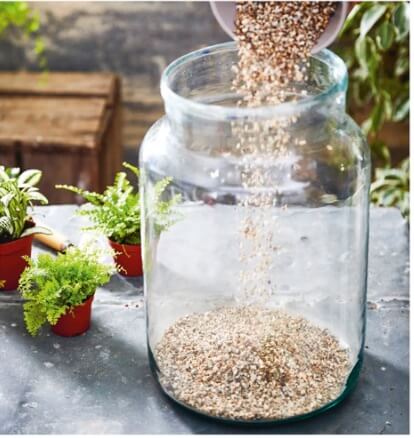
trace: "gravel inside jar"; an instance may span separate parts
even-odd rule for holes
[[[351,368],[348,352],[334,336],[303,318],[278,310],[249,306],[245,307],[227,307],[203,313],[190,315],[177,320],[165,333],[156,348],[155,355],[160,371],[160,382],[172,397],[197,410],[212,416],[237,420],[281,419],[311,412],[336,399],[342,392]]]
[[[274,156],[287,154],[292,142],[306,143],[306,139],[292,138],[288,129],[296,120],[291,117],[274,119],[259,122],[248,120],[235,121],[232,126],[233,136],[238,139],[236,148],[239,155],[246,158],[241,161],[240,170],[242,187],[252,194],[238,201],[245,213],[240,222],[240,261],[242,266],[236,299],[239,307],[228,307],[182,317],[167,329],[154,352],[160,372],[160,382],[169,394],[182,403],[211,416],[237,420],[276,420],[307,414],[320,408],[339,397],[343,390],[351,369],[349,353],[335,336],[300,316],[292,315],[280,310],[266,308],[266,302],[270,296],[277,296],[277,285],[269,281],[272,268],[272,253],[277,250],[273,240],[277,229],[270,229],[264,218],[265,211],[275,206],[276,194],[256,189],[274,187],[271,172],[268,176],[256,163],[259,159],[271,162]],[[240,97],[238,104],[244,106],[276,105],[285,101],[287,96],[295,94],[291,86],[307,80],[307,70],[311,50],[326,27],[334,10],[334,2],[238,2],[236,10],[236,36],[238,47],[238,63],[234,67],[233,87]]]

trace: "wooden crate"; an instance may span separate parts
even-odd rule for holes
[[[0,73],[0,164],[25,168],[37,168],[43,171],[43,176],[40,186],[41,191],[48,197],[50,203],[71,203],[79,201],[76,196],[66,191],[54,189],[55,184],[70,184],[96,191],[101,191],[113,181],[114,175],[121,168],[122,152],[121,125],[122,121],[120,80],[113,74],[63,73]]]

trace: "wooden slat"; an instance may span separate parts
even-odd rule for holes
[[[91,190],[96,189],[96,161],[93,150],[74,153],[68,150],[50,150],[50,151],[30,149],[26,151],[22,156],[22,169],[33,168],[41,170],[43,174],[39,186],[41,192],[47,196],[50,204],[71,203],[75,203],[81,201],[76,195],[66,190],[54,188],[56,184],[66,184],[80,186]]]
[[[79,202],[78,197],[72,193],[54,188],[56,183],[70,184],[96,191],[103,191],[106,185],[112,182],[115,172],[119,170],[122,151],[122,120],[120,83],[118,77],[114,75],[81,73],[51,73],[42,85],[42,75],[29,73],[9,74],[0,74],[0,164],[17,165],[23,169],[37,168],[43,171],[43,177],[39,187],[52,203],[68,203]]]
[[[0,96],[0,145],[8,145],[18,142],[24,147],[30,147],[34,145],[50,145],[66,147],[93,148],[98,147],[98,142],[105,128],[105,116],[106,100],[101,98],[43,97],[22,97]]]
[[[100,190],[103,191],[107,185],[112,184],[115,174],[121,169],[122,157],[122,117],[121,94],[121,85],[119,81],[117,84],[115,98],[113,108],[112,108],[106,112],[111,115],[107,128],[102,139],[103,143],[102,148],[105,153],[100,153],[99,156],[100,178]]]
[[[105,73],[74,73],[70,72],[54,73],[2,72],[0,75],[0,95],[22,95],[73,96],[80,96],[101,97],[105,98],[112,104],[116,78],[113,74]]]
[[[2,165],[8,167],[12,167],[16,166],[15,152],[12,148],[8,147],[1,147],[0,145],[0,165]]]

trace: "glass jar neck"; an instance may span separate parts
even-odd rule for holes
[[[223,153],[233,154],[237,145],[237,136],[229,135],[235,127],[248,123],[262,124],[264,128],[270,123],[283,124],[287,120],[291,120],[286,129],[300,131],[300,127],[325,123],[327,119],[339,119],[345,114],[345,94],[347,86],[347,70],[341,59],[328,50],[324,50],[312,57],[307,73],[308,78],[306,82],[294,85],[296,92],[294,98],[275,106],[241,107],[236,104],[239,98],[232,86],[234,78],[232,67],[238,63],[237,47],[235,43],[225,43],[190,53],[174,61],[164,72],[161,83],[161,92],[164,99],[167,118],[175,137],[181,145],[192,150],[214,155]]]

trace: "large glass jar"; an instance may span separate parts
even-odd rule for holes
[[[142,146],[140,158],[141,176],[142,234],[149,357],[153,371],[163,390],[176,401],[200,413],[230,421],[265,422],[304,418],[332,407],[344,398],[355,385],[362,362],[365,327],[370,164],[369,150],[359,128],[345,112],[347,73],[344,62],[330,51],[324,50],[312,57],[306,82],[292,85],[291,96],[280,105],[250,108],[237,105],[239,97],[233,89],[233,65],[238,62],[235,43],[226,43],[197,51],[177,59],[164,72],[161,83],[166,115],[149,130]],[[282,130],[286,148],[261,148],[257,154],[245,153],[243,142],[277,143]]]

